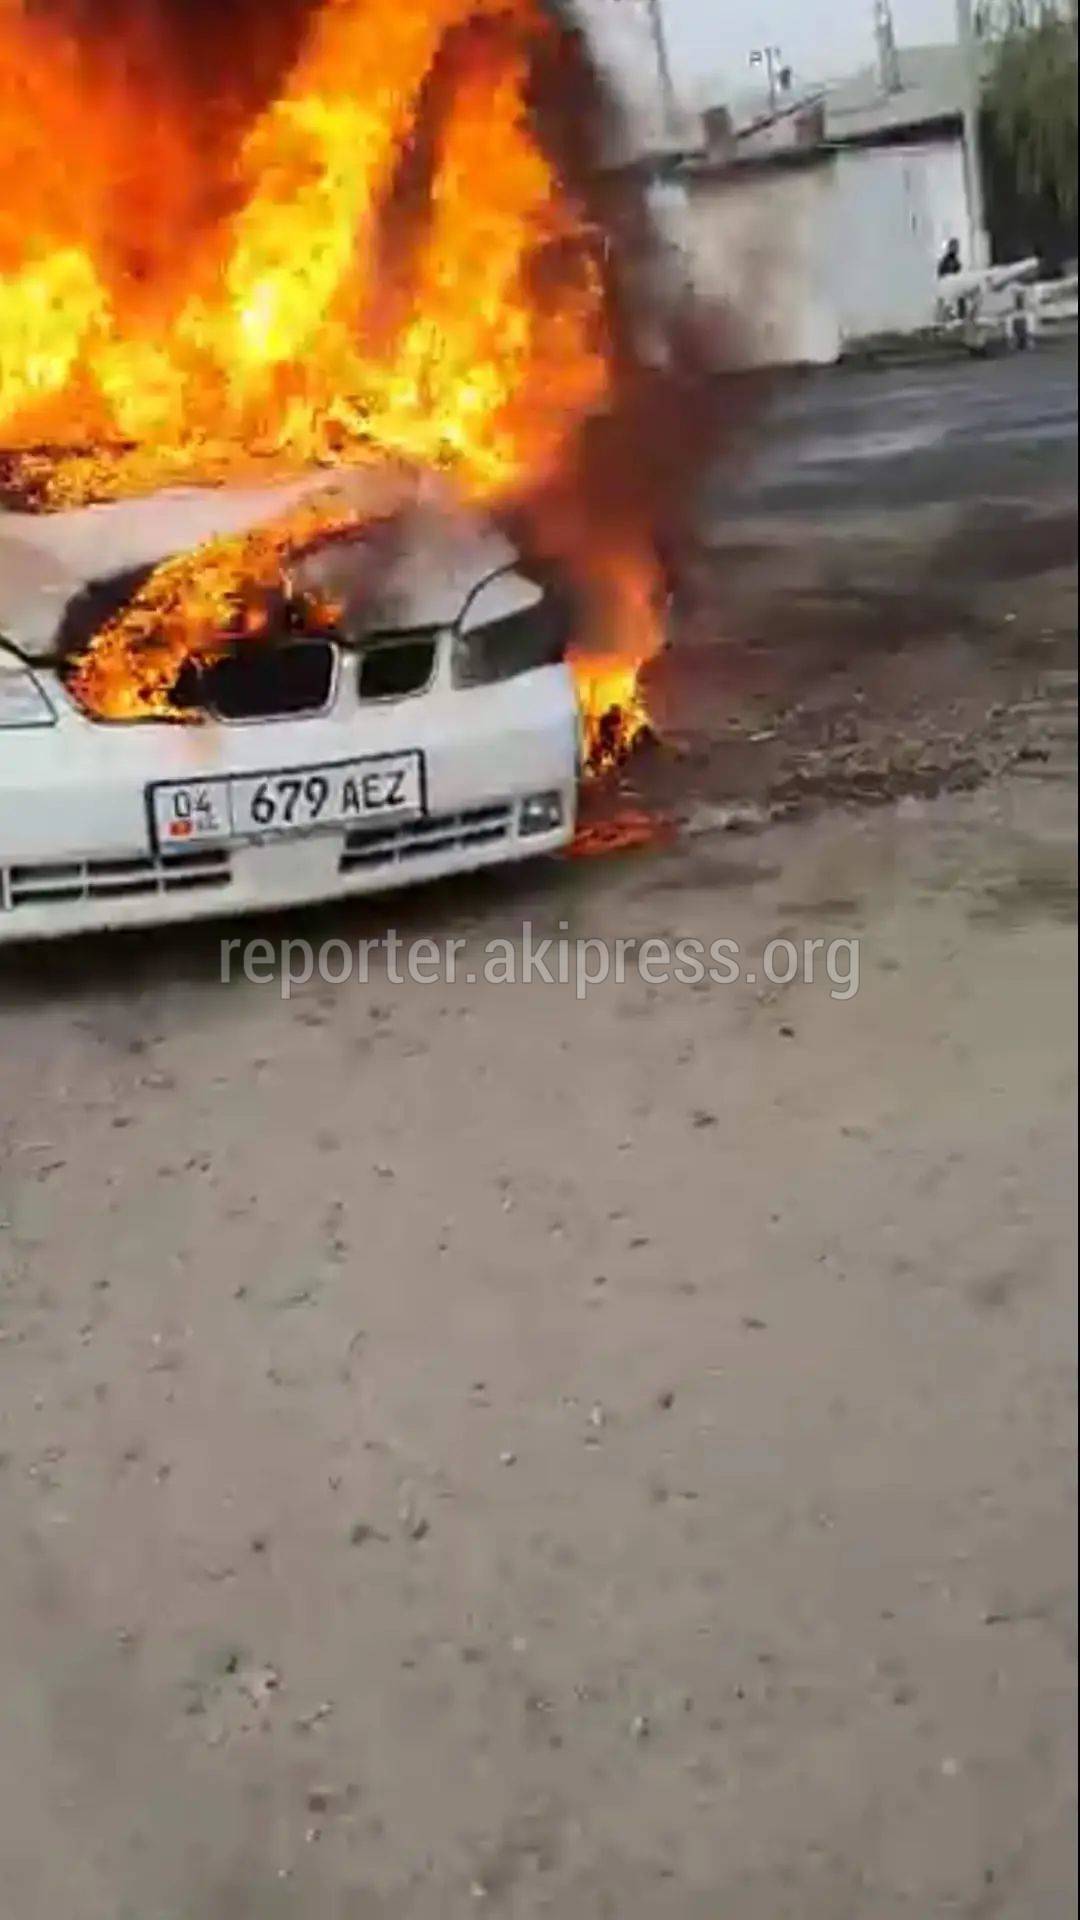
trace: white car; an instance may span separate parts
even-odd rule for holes
[[[348,606],[349,549],[338,544],[305,564],[330,566],[347,604],[340,635],[294,632],[236,648],[216,665],[187,675],[183,702],[197,720],[102,721],[82,709],[69,689],[64,650],[102,596],[101,585],[221,533],[249,527],[268,513],[261,493],[193,490],[46,516],[0,512],[0,942],[285,906],[387,888],[559,849],[574,833],[581,730],[572,674],[565,661],[568,619],[559,595],[530,577],[507,541],[488,523],[428,508],[410,514],[374,596]]]

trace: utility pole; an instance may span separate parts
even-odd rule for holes
[[[899,92],[901,87],[901,77],[890,0],[874,0],[874,32],[877,47],[880,83],[884,93],[891,94]]]
[[[980,130],[981,86],[978,43],[973,21],[972,0],[956,0],[957,38],[960,56],[963,118],[963,150],[965,186],[969,220],[969,265],[978,270],[989,264],[989,246],[985,223]]]
[[[766,70],[770,113],[775,113],[777,104],[777,91],[778,81],[783,82],[789,75],[788,71],[783,65],[783,58],[781,50],[778,46],[767,46],[752,49],[749,55],[749,66],[764,66]]]
[[[645,0],[656,65],[663,120],[667,133],[672,134],[677,130],[678,114],[662,11],[662,0]]]

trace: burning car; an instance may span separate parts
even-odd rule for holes
[[[649,225],[636,188],[611,183],[608,101],[571,12],[554,0],[307,0],[295,9],[250,8],[232,33],[211,9],[121,7],[108,34],[95,8],[0,7],[0,127],[10,159],[0,211],[0,940],[342,895],[557,848],[572,836],[579,761],[616,762],[645,722],[638,673],[662,644],[665,573],[660,557],[714,412],[674,352],[646,365],[640,347]],[[197,19],[222,42],[210,62],[186,38]]]
[[[319,535],[274,572],[274,590],[233,603],[230,627],[195,649],[186,629],[181,665],[168,656],[169,616],[155,605],[141,653],[130,637],[141,594],[188,554],[238,550],[248,577],[252,543],[279,521],[284,496],[277,490],[192,489],[53,515],[0,514],[0,941],[272,907],[376,890],[554,850],[572,836],[580,755],[579,710],[567,657],[571,608],[556,584],[527,572],[508,539],[484,516],[418,503],[360,527],[320,515]]]

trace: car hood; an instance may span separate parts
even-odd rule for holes
[[[382,630],[443,626],[455,623],[476,585],[515,562],[515,549],[489,521],[461,509],[439,487],[395,474],[358,473],[339,476],[323,473],[268,487],[168,489],[140,499],[83,507],[46,515],[0,510],[0,635],[32,659],[51,656],[69,602],[87,589],[190,550],[208,540],[249,531],[331,484],[379,526],[376,540],[335,541],[304,556],[293,569],[300,584],[321,587],[344,602],[348,626]]]

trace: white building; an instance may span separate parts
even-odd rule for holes
[[[722,115],[706,114],[707,145],[666,170],[654,193],[658,216],[683,256],[685,276],[703,297],[719,301],[744,319],[745,357],[749,363],[829,363],[853,341],[884,332],[909,331],[932,322],[937,285],[936,264],[949,238],[958,238],[965,263],[972,258],[972,218],[965,178],[961,69],[958,49],[944,46],[901,50],[897,87],[886,92],[871,71],[735,128]]]

